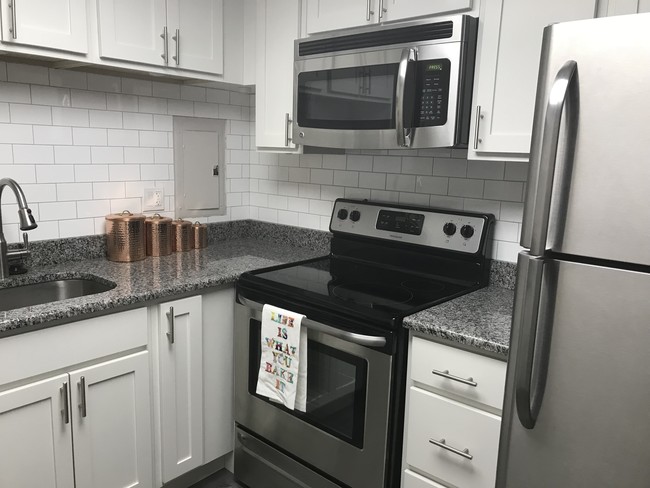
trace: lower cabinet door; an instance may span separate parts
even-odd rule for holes
[[[64,374],[0,393],[0,487],[23,488],[43,487],[52,488],[74,488],[73,460],[68,387],[68,375]]]
[[[151,410],[148,353],[144,351],[135,354],[74,371],[70,373],[73,427],[75,440],[74,445],[76,488],[149,488],[153,486],[153,447],[151,429]]]
[[[202,300],[200,296],[194,296],[159,305],[159,329],[158,334],[160,370],[160,409],[162,468],[162,479],[165,483],[203,464],[203,425]]]
[[[500,417],[420,389],[412,386],[410,390],[409,421],[406,450],[406,464],[441,482],[464,488],[493,488],[495,484],[497,455],[500,429]],[[410,483],[416,488],[420,485]]]
[[[403,488],[444,488],[444,486],[434,482],[422,476],[407,469],[404,473],[404,481]]]

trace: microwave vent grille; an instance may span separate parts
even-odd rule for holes
[[[304,56],[341,51],[414,42],[450,38],[453,34],[453,21],[446,21],[431,24],[391,29],[384,29],[377,31],[303,42],[299,43],[299,55]]]

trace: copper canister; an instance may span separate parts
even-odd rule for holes
[[[199,249],[206,248],[208,244],[207,225],[196,221],[192,226],[193,235],[194,239],[194,249]]]
[[[188,251],[193,248],[193,241],[192,224],[188,221],[178,219],[172,221],[172,251],[177,252],[184,251]]]
[[[105,217],[106,221],[107,245],[107,258],[112,261],[123,262],[129,262],[141,260],[146,257],[145,248],[145,216],[141,214],[134,214],[126,210],[119,214],[111,214]]]
[[[165,256],[172,253],[172,219],[160,215],[156,213],[151,217],[147,218],[145,222],[146,231],[145,235],[146,241],[146,252],[147,256]]]

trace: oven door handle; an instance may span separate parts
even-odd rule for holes
[[[301,325],[313,330],[327,334],[348,342],[363,346],[372,347],[385,347],[387,338],[379,336],[372,336],[350,332],[326,325],[304,317],[301,323]],[[237,297],[238,302],[247,307],[261,312],[263,309],[263,304],[247,299],[238,294]]]

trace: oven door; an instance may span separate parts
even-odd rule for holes
[[[290,410],[255,393],[260,357],[261,305],[240,298],[246,305],[236,304],[235,353],[235,420],[239,426],[263,439],[279,451],[284,452],[328,478],[337,480],[352,488],[383,487],[385,483],[385,474],[391,382],[392,355],[361,344],[384,343],[386,338],[351,334],[327,325],[307,320],[308,335],[307,408],[305,413]]]
[[[449,42],[412,47],[299,58],[294,62],[294,108],[293,143],[311,146],[358,149],[396,149],[404,147],[448,147],[458,145],[457,122],[458,102],[461,78],[461,42]]]

